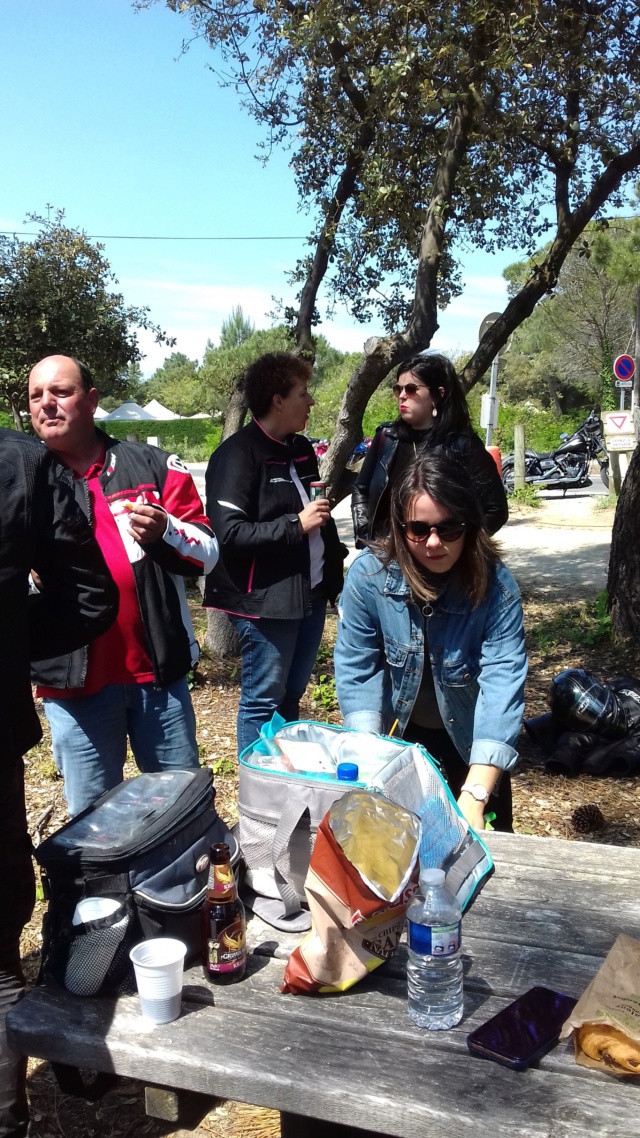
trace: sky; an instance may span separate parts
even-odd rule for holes
[[[48,207],[66,210],[66,223],[102,240],[126,303],[149,307],[151,318],[177,341],[174,349],[154,344],[151,334],[140,332],[143,374],[149,376],[172,349],[199,360],[209,338],[217,342],[222,322],[238,304],[257,327],[270,327],[275,298],[292,304],[294,297],[285,275],[304,251],[310,220],[300,209],[286,151],[276,151],[266,166],[256,159],[261,134],[233,91],[221,89],[211,69],[212,53],[199,41],[181,54],[182,40],[189,35],[189,23],[159,3],[138,14],[127,0],[0,0],[0,96],[3,108],[3,173],[0,182],[0,229],[24,234],[35,228],[24,220],[28,212],[46,216]],[[514,249],[493,256],[477,252],[463,257],[464,293],[443,312],[432,348],[453,352],[473,349],[482,317],[503,307],[507,297],[502,270],[519,256]],[[318,328],[334,347],[357,352],[369,336],[383,334],[379,324],[358,325],[343,307]],[[155,237],[225,237],[224,241],[142,240]]]

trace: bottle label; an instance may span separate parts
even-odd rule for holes
[[[208,883],[208,892],[214,894],[216,900],[223,900],[235,895],[235,876],[233,868],[228,864],[210,864]]]
[[[461,942],[461,921],[451,925],[431,926],[421,924],[408,920],[408,942],[410,950],[420,955],[445,957],[453,955],[459,950]]]
[[[207,945],[209,970],[218,973],[235,971],[242,966],[246,955],[245,921],[240,919],[231,923],[224,928],[216,939],[209,939]]]

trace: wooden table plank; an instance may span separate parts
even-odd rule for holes
[[[84,1065],[171,1086],[186,1088],[367,1129],[380,1129],[401,1138],[468,1138],[471,1128],[491,1131],[494,1138],[545,1138],[553,1137],[592,1138],[594,1134],[630,1138],[640,1135],[640,1088],[621,1084],[603,1075],[539,1070],[515,1073],[462,1052],[453,1034],[420,1033],[419,1040],[393,1037],[391,1045],[383,1022],[374,1035],[294,1018],[219,1007],[185,1004],[185,1014],[171,1025],[144,1029],[135,997],[117,1002],[61,999],[46,1004],[46,1030],[39,1052],[55,1053],[60,1062],[77,1062],[81,1054]],[[38,992],[22,1018],[37,1017]],[[283,998],[281,1008],[296,1001]]]
[[[184,1013],[176,1023],[147,1029],[139,1015],[137,999],[80,1000],[46,989],[37,989],[9,1013],[11,1042],[31,1055],[123,1074],[172,1087],[214,1094],[324,1120],[409,1138],[466,1138],[478,1129],[491,1129],[493,1138],[610,1138],[640,1138],[640,1086],[578,1067],[567,1044],[556,1049],[535,1068],[519,1074],[468,1055],[466,1033],[533,984],[541,983],[578,996],[593,976],[620,928],[640,939],[640,851],[492,833],[489,839],[498,870],[463,922],[463,954],[465,965],[465,1019],[459,1027],[443,1033],[422,1032],[410,1023],[406,1009],[406,948],[401,946],[393,960],[349,992],[335,997],[292,997],[278,993],[286,958],[299,939],[251,919],[248,938],[254,951],[243,984],[212,989],[195,968],[185,976]]]

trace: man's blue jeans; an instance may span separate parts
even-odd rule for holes
[[[255,620],[229,615],[239,637],[242,657],[242,685],[237,721],[238,754],[259,736],[260,729],[277,710],[288,722],[299,718],[299,702],[304,693],[314,666],[324,626],[326,611],[326,597],[312,599],[312,610],[309,616],[296,620],[262,618]]]
[[[64,788],[70,816],[74,816],[90,805],[103,793],[122,782],[128,739],[138,768],[145,772],[199,767],[195,717],[185,677],[165,688],[159,690],[152,684],[115,684],[106,686],[94,694],[66,699],[43,699],[45,713],[51,728],[54,759],[64,779]]]

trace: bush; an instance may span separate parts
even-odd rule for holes
[[[512,453],[514,445],[514,427],[516,423],[523,423],[525,427],[525,447],[542,452],[556,449],[561,443],[560,436],[562,432],[572,435],[588,415],[588,409],[583,408],[564,415],[558,415],[549,411],[538,410],[526,404],[513,405],[501,405],[499,411],[499,423],[493,435],[493,444],[499,446],[503,455]]]
[[[205,461],[220,442],[222,427],[221,422],[209,418],[193,420],[188,419],[136,421],[131,422],[119,421],[110,421],[103,423],[98,420],[96,425],[100,427],[113,437],[125,441],[128,435],[136,434],[139,441],[146,442],[147,437],[158,437],[160,448],[178,454],[184,461]]]

